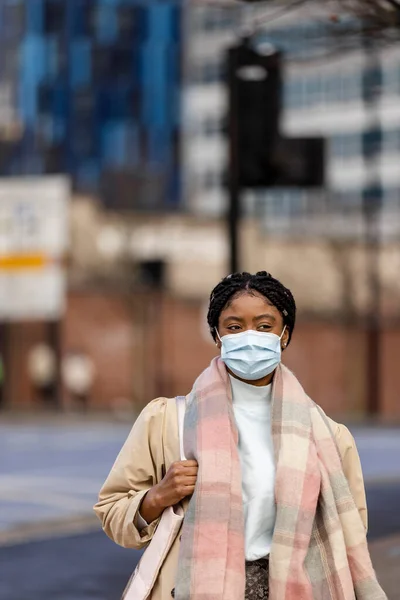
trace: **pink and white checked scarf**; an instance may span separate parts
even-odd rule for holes
[[[370,560],[364,528],[344,474],[335,440],[323,411],[309,399],[295,376],[283,365],[275,371],[272,397],[272,431],[276,464],[276,483],[275,488],[277,515],[270,556],[270,600],[385,600],[386,596],[378,583]],[[188,399],[185,421],[184,444],[186,457],[197,459],[199,467],[197,484],[184,520],[175,595],[176,600],[243,600],[245,587],[244,528],[240,465],[237,447],[238,435],[232,408],[231,387],[224,363],[217,357],[197,380]]]

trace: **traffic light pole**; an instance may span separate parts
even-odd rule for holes
[[[367,409],[369,416],[376,416],[380,413],[381,381],[380,359],[381,353],[381,306],[380,271],[380,219],[383,193],[379,168],[379,159],[381,150],[382,130],[379,111],[379,102],[382,74],[382,70],[375,40],[370,38],[366,33],[364,40],[364,47],[367,64],[365,68],[363,80],[363,94],[366,113],[369,120],[368,128],[363,137],[363,150],[365,167],[368,174],[368,180],[363,193],[363,207],[365,230],[365,241],[367,261],[368,296],[368,305],[366,317],[366,368],[367,392]]]
[[[229,147],[228,190],[228,199],[227,222],[229,245],[229,273],[236,273],[239,269],[239,255],[240,251],[239,236],[240,208],[239,156],[238,131],[238,108],[237,77],[236,73],[237,67],[237,54],[236,49],[230,49],[228,55],[228,79],[229,101],[228,133]]]

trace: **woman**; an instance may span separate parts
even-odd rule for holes
[[[184,431],[185,461],[180,461],[176,405],[175,400],[156,399],[147,406],[137,420],[101,491],[95,510],[108,536],[122,546],[141,549],[150,541],[165,508],[181,503],[185,513],[182,530],[165,559],[151,594],[152,600],[262,600],[380,600],[386,598],[375,577],[366,542],[367,513],[361,466],[353,438],[347,429],[326,417],[322,410],[309,399],[294,375],[281,364],[281,352],[290,344],[295,324],[296,308],[292,293],[265,271],[255,274],[237,273],[222,280],[211,293],[208,316],[210,330],[220,354],[199,377],[187,398]]]

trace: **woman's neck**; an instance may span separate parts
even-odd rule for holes
[[[258,380],[246,380],[241,378],[237,376],[228,368],[227,370],[232,377],[247,384],[252,385],[258,387],[266,386],[270,384],[272,382],[275,370],[270,374]]]

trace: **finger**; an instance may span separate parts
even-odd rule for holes
[[[198,471],[197,468],[193,467],[189,468],[184,468],[178,465],[172,468],[168,471],[167,476],[168,479],[181,479],[187,476],[197,476]]]
[[[198,472],[198,468],[196,467],[192,467],[190,468],[186,468],[180,472],[181,476],[185,477],[188,476],[197,476]]]
[[[198,468],[196,467],[190,467],[184,468],[180,467],[176,472],[176,474],[178,474],[181,476],[196,476],[198,472]]]
[[[182,485],[187,486],[193,486],[195,485],[197,481],[197,477],[193,476],[191,477],[185,477],[182,481]]]
[[[198,464],[196,460],[188,460],[184,461],[181,461],[182,466],[186,467],[184,468],[198,467]]]
[[[177,476],[172,482],[172,484],[175,489],[178,489],[184,486],[191,485],[195,485],[197,480],[197,476],[188,476],[190,477],[182,476]]]

